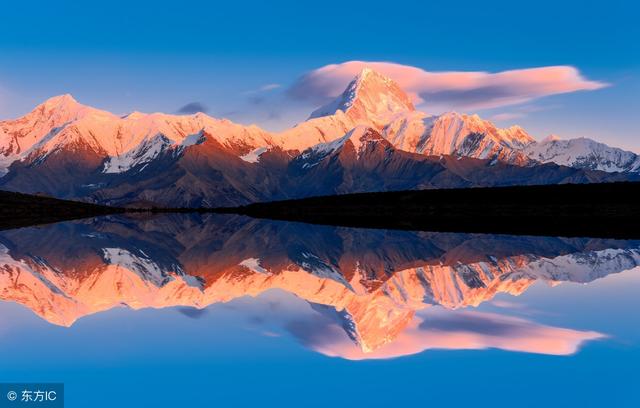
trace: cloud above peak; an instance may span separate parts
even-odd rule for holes
[[[429,110],[448,110],[487,109],[518,104],[546,96],[573,92],[599,89],[609,85],[606,83],[587,79],[573,66],[555,66],[510,70],[493,73],[478,71],[456,71],[430,72],[417,67],[387,62],[348,61],[343,63],[327,65],[304,74],[287,90],[287,95],[292,98],[318,104],[325,103],[339,95],[353,78],[365,67],[371,68],[391,78],[408,93],[416,105],[422,105]]]
[[[209,109],[208,108],[207,106],[200,102],[190,102],[178,109],[177,112],[179,114],[188,114],[203,113],[207,113]]]

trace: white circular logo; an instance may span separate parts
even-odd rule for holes
[[[7,399],[10,401],[15,401],[17,398],[17,393],[14,391],[9,391],[7,394]]]

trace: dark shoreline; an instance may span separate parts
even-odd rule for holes
[[[127,212],[125,208],[110,207],[75,201],[64,200],[43,196],[18,193],[14,192],[0,191],[0,230],[10,229],[52,223],[76,219]]]
[[[640,197],[640,182],[623,183],[579,184],[409,191],[342,195],[265,203],[258,203],[222,211],[262,218],[354,227],[433,231],[440,232],[467,232],[578,237],[627,238],[640,238],[640,202],[633,197]]]
[[[640,196],[640,182],[581,184],[428,190],[350,194],[250,204],[245,206],[226,208],[119,208],[17,193],[0,191],[0,230],[15,228],[104,215],[128,213],[213,213],[238,214],[259,218],[351,227],[433,231],[442,232],[468,232],[525,235],[616,238],[640,238],[640,202],[632,198]]]

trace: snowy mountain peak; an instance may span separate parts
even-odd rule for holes
[[[612,172],[640,172],[640,156],[632,152],[613,147],[585,138],[563,140],[553,135],[538,143],[533,143],[524,148],[524,153],[537,162],[546,163],[552,162],[557,164],[571,167]]]
[[[467,115],[452,111],[438,116],[432,116],[419,112],[410,112],[400,115],[396,115],[382,130],[383,137],[400,150],[432,156],[445,154],[483,159],[494,159],[520,165],[528,165],[532,161],[519,150],[536,141],[528,133],[518,126],[503,129],[497,128],[494,124],[475,115]]]
[[[70,94],[69,93],[65,93],[48,98],[45,102],[42,103],[45,105],[57,105],[67,103],[71,103],[78,104],[77,100]]]
[[[367,142],[373,142],[377,141],[384,140],[382,136],[374,129],[370,127],[361,125],[353,129],[345,135],[343,139],[348,140],[353,144],[356,151],[360,151]]]
[[[526,132],[525,129],[518,125],[513,125],[506,129],[510,130],[508,131],[517,132]]]
[[[124,119],[128,119],[135,120],[141,119],[147,116],[147,114],[138,111],[134,111],[121,117]]]
[[[315,118],[333,115],[340,111],[344,112],[348,117],[358,123],[371,123],[380,127],[389,122],[393,115],[403,112],[416,110],[409,97],[393,80],[369,68],[364,68],[349,84],[343,93],[333,101],[313,112],[309,118]]]
[[[41,105],[48,108],[53,108],[65,106],[74,106],[79,104],[72,95],[67,93],[67,94],[58,95],[50,98],[45,101]]]
[[[359,75],[356,77],[361,78],[362,78],[376,72],[374,70],[368,67],[364,67],[361,71]]]
[[[383,139],[380,134],[370,127],[362,125],[360,125],[349,131],[342,137],[330,142],[318,144],[310,149],[313,153],[320,153],[325,155],[343,147],[347,141],[351,141],[357,152],[367,141],[381,140]]]
[[[43,116],[48,118],[52,116],[64,117],[75,120],[80,112],[86,112],[94,109],[81,104],[70,94],[64,94],[49,98],[44,102],[36,107],[33,111],[25,116],[32,116],[36,115],[41,117]]]
[[[0,121],[0,168],[0,175],[4,172],[11,162],[21,157],[37,144],[49,139],[66,125],[79,119],[91,116],[106,118],[114,118],[115,116],[108,112],[96,109],[80,104],[69,93],[50,98],[25,115],[14,120]]]
[[[319,164],[325,158],[335,153],[340,153],[348,142],[352,145],[358,157],[358,159],[370,143],[374,143],[384,141],[384,138],[374,128],[367,126],[361,125],[354,128],[341,137],[329,142],[318,144],[304,151],[298,158],[301,169],[309,169]]]

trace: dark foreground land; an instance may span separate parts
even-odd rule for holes
[[[124,212],[124,209],[97,205],[86,203],[57,199],[48,197],[1,191],[0,191],[0,230],[23,227],[33,225],[44,224],[68,220]]]
[[[232,208],[169,209],[165,208],[125,209],[23,194],[0,191],[0,229],[6,229],[116,213],[133,212],[157,213],[162,212],[208,212],[241,214],[253,217],[355,227],[456,232],[468,232],[534,235],[624,238],[640,238],[640,182],[579,184],[409,191],[353,194],[318,197],[254,204]]]
[[[236,208],[230,211],[255,217],[357,227],[460,232],[471,232],[563,236],[584,236],[620,238],[640,238],[640,183],[579,184],[410,191],[352,194],[253,204]]]

